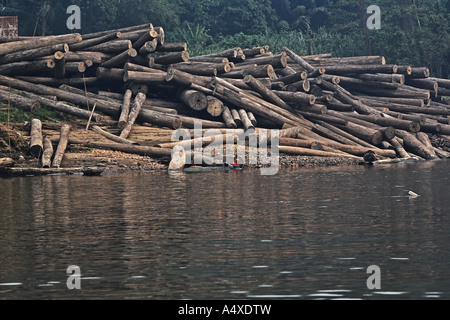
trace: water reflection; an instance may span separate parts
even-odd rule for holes
[[[448,161],[372,167],[285,170],[274,176],[261,176],[259,171],[184,173],[145,173],[109,174],[99,177],[69,176],[51,176],[4,179],[0,188],[0,257],[2,261],[0,272],[0,298],[149,298],[153,299],[208,298],[301,298],[306,299],[365,298],[446,298],[449,283],[447,245],[449,238],[448,198],[449,190]],[[65,286],[67,276],[65,272],[69,265],[79,265],[82,271],[82,291],[70,292]],[[378,264],[382,271],[382,290],[374,292],[366,288],[367,266]],[[421,196],[416,198],[408,197],[410,189]]]

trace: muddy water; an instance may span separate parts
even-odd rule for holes
[[[368,168],[364,167],[282,170],[275,176],[261,176],[259,171],[183,173],[179,174],[153,173],[106,174],[100,177],[68,176],[29,177],[0,180],[0,299],[69,299],[73,298],[104,299],[336,299],[347,298],[370,299],[450,299],[450,257],[448,251],[450,240],[449,161],[433,161],[413,164],[400,164]],[[80,290],[68,290],[67,267],[75,264],[81,269]],[[381,289],[367,288],[368,266],[379,266]],[[414,191],[419,197],[410,197],[408,191]]]

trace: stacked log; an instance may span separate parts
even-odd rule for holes
[[[428,143],[430,135],[450,138],[449,106],[450,80],[431,77],[428,68],[388,64],[383,56],[368,56],[335,58],[330,54],[301,56],[286,47],[276,53],[270,52],[268,47],[242,48],[237,47],[206,55],[191,57],[187,43],[166,43],[164,29],[150,24],[82,35],[76,34],[11,40],[0,44],[0,99],[32,113],[43,107],[95,122],[91,129],[116,143],[110,145],[124,144],[123,150],[142,153],[148,152],[156,156],[167,155],[167,151],[159,153],[152,149],[138,148],[133,141],[127,139],[136,123],[175,129],[193,128],[196,122],[207,128],[256,130],[260,128],[280,129],[301,128],[295,135],[280,140],[282,152],[326,156],[362,156],[369,151],[380,157],[403,158],[412,155],[427,159],[446,157],[448,153]],[[32,125],[30,153],[37,158],[42,157],[43,167],[49,167],[53,151],[51,144],[39,134],[39,124],[35,120]],[[60,167],[65,148],[72,142],[68,135],[69,129],[63,125],[60,142],[51,166]],[[113,124],[121,133],[115,136],[101,128],[104,123]]]

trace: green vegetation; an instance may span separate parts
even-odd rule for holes
[[[24,110],[13,105],[3,104],[5,103],[0,103],[0,123],[19,123],[30,122],[33,118],[37,118],[43,120],[51,122],[58,122],[66,120],[74,119],[74,118],[65,114],[43,107],[39,111],[34,113],[25,111]]]
[[[4,15],[19,15],[20,33],[26,35],[60,34],[69,32],[65,25],[68,17],[66,10],[69,5],[76,4],[82,9],[82,33],[87,33],[149,22],[165,28],[168,42],[187,41],[191,55],[197,55],[237,46],[248,47],[263,45],[270,45],[273,52],[285,45],[302,54],[307,54],[308,40],[313,40],[313,53],[331,53],[336,56],[367,55],[384,55],[388,63],[405,64],[428,67],[434,76],[446,78],[450,77],[450,0],[402,0],[396,1],[378,0],[194,0],[80,0],[75,3],[71,0],[0,0],[0,12]],[[366,22],[370,15],[366,11],[369,6],[375,4],[381,8],[381,30],[367,30]]]

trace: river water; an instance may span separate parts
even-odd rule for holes
[[[262,176],[257,169],[234,172],[217,171],[196,173],[110,173],[99,177],[71,176],[49,176],[0,179],[0,299],[287,299],[450,299],[450,201],[450,161],[429,161],[412,164],[283,170],[274,176]],[[69,290],[67,268],[72,265],[79,266],[81,289]],[[379,267],[379,288],[368,288],[369,266]],[[410,197],[408,191],[414,191],[419,197]]]

